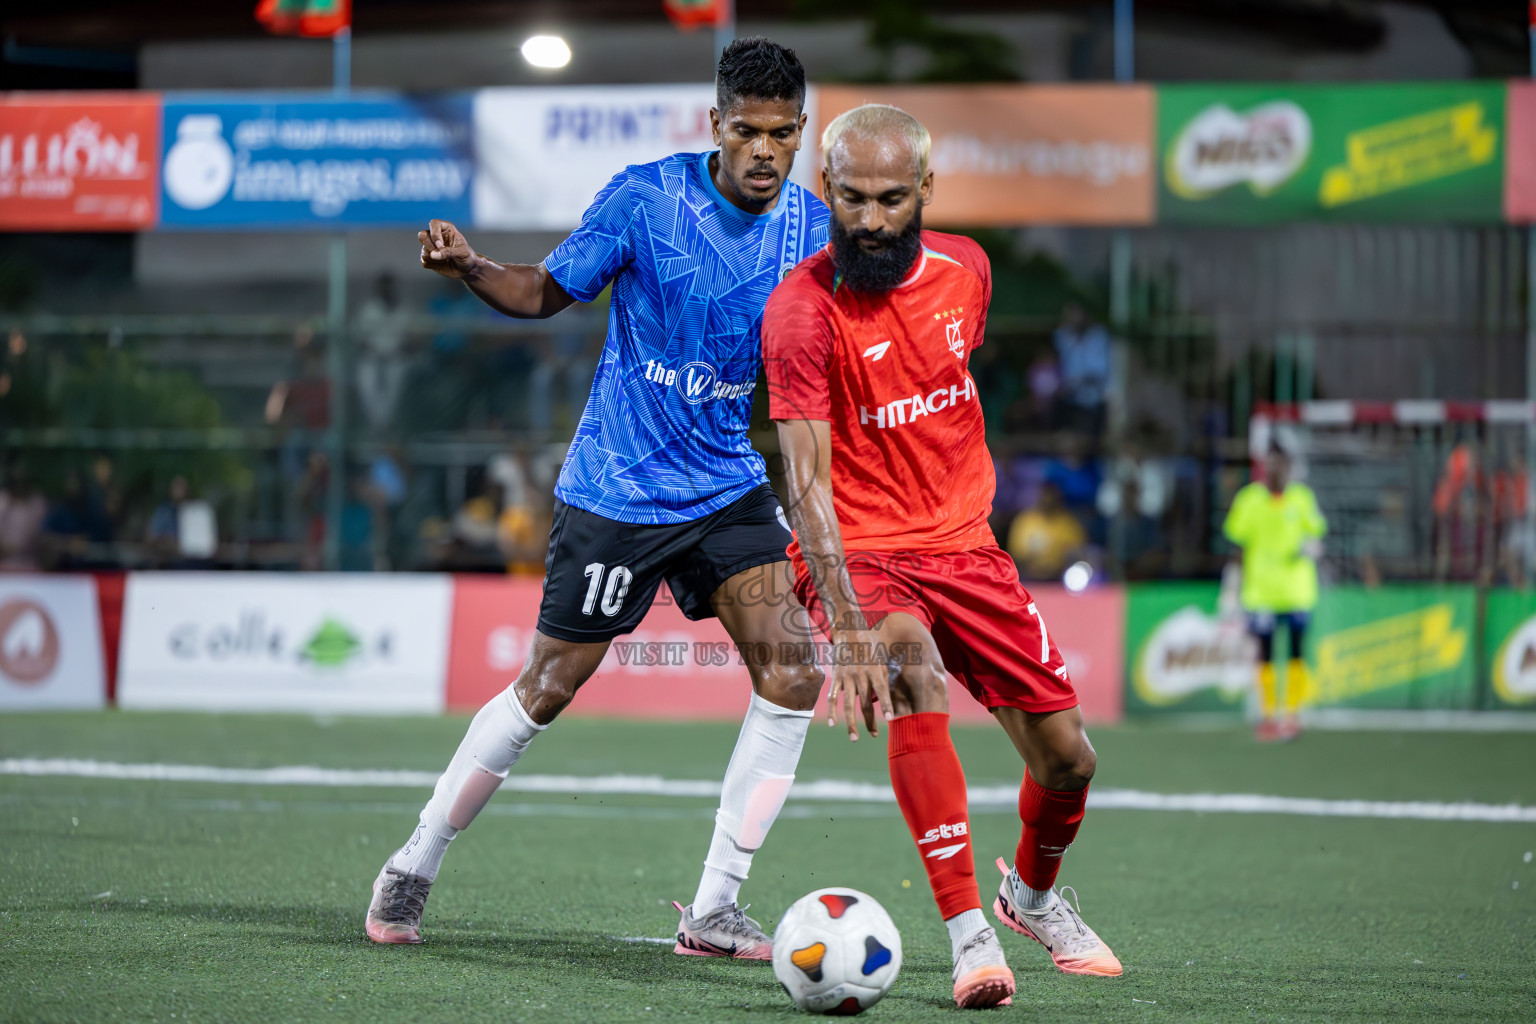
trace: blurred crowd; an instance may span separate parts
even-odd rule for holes
[[[223,450],[155,441],[119,447],[48,442],[0,452],[0,569],[233,568],[542,572],[556,476],[594,374],[602,338],[603,310],[579,310],[514,334],[461,286],[403,296],[397,280],[387,274],[371,282],[353,312],[344,360],[308,325],[264,348],[264,376],[219,391],[213,375],[168,371],[141,395],[124,394],[122,381],[154,379],[142,366],[105,359],[98,375],[112,387],[61,402],[131,409],[125,424],[206,437],[206,421],[164,422],[145,413],[197,391],[215,418],[255,439]],[[973,364],[998,478],[991,526],[1027,581],[1057,580],[1079,563],[1096,579],[1132,580],[1217,573],[1226,548],[1212,531],[1249,467],[1127,419],[1126,347],[1081,303],[1071,300],[1048,332],[988,339]],[[1325,575],[1337,580],[1450,579],[1524,583],[1533,550],[1524,447],[1458,433],[1430,443],[1421,430],[1413,441],[1433,457],[1388,449],[1364,459],[1353,438],[1330,465],[1320,447],[1310,467],[1330,508]],[[0,356],[0,418],[55,388],[44,370],[73,360],[13,331]],[[776,438],[770,424],[757,423],[753,442],[771,455]],[[334,481],[339,427],[347,439],[342,480]],[[339,380],[346,383],[346,422],[334,423]],[[53,425],[59,413],[47,409],[31,421]]]

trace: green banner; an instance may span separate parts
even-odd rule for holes
[[[1517,591],[1492,591],[1487,595],[1484,623],[1484,642],[1491,682],[1489,690],[1489,706],[1496,708],[1536,709],[1536,593]]]
[[[1159,223],[1235,225],[1304,220],[1494,223],[1502,221],[1505,84],[1498,82],[1380,84],[1376,85],[1279,85],[1163,86],[1158,88]]]
[[[1473,586],[1396,585],[1377,588],[1343,587],[1327,590],[1318,605],[1308,645],[1308,660],[1313,672],[1313,692],[1306,703],[1317,706],[1343,706],[1400,709],[1463,709],[1473,707],[1476,693],[1475,635],[1476,631],[1476,594]]]
[[[1476,693],[1474,646],[1476,599],[1472,586],[1402,586],[1372,589],[1342,587],[1325,590],[1309,627],[1306,656],[1310,671],[1301,706],[1395,709],[1473,707]],[[1241,619],[1216,616],[1218,589],[1214,584],[1150,584],[1127,587],[1127,713],[1242,711],[1253,685],[1255,651]],[[1277,642],[1277,656],[1283,680],[1289,638]],[[1532,654],[1532,698],[1536,700],[1536,656]],[[1530,637],[1536,643],[1536,621],[1531,622]],[[1536,615],[1536,600],[1525,614]]]
[[[1242,712],[1253,684],[1254,675],[1252,647],[1242,620],[1220,620],[1216,613],[1220,587],[1206,583],[1131,584],[1126,589],[1127,714],[1166,712],[1217,711]]]

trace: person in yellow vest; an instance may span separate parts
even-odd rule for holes
[[[1257,638],[1260,655],[1258,673],[1261,719],[1255,732],[1260,741],[1290,740],[1298,734],[1295,712],[1305,700],[1310,683],[1303,653],[1307,627],[1318,598],[1317,560],[1327,525],[1310,487],[1290,480],[1290,463],[1287,454],[1276,447],[1266,459],[1263,480],[1252,482],[1238,491],[1224,525],[1225,536],[1242,550],[1241,605],[1247,614],[1250,632]],[[1274,662],[1274,640],[1277,627],[1282,621],[1290,630],[1290,660],[1286,670],[1284,711],[1277,719],[1277,680]]]

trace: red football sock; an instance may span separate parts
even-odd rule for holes
[[[1062,857],[1075,838],[1084,815],[1087,789],[1072,791],[1057,791],[1044,788],[1026,771],[1020,793],[1019,810],[1023,828],[1020,842],[1016,852],[1015,865],[1025,885],[1039,891],[1048,890],[1054,885]]]
[[[891,720],[888,747],[891,778],[898,804],[918,846],[936,902],[944,919],[981,907],[969,830],[966,787],[963,771],[949,733],[949,715],[940,711],[904,715]]]

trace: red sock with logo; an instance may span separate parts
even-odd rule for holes
[[[1059,791],[1043,788],[1026,772],[1020,792],[1019,811],[1023,826],[1021,839],[1016,852],[1015,865],[1024,884],[1037,891],[1047,891],[1054,885],[1062,857],[1075,838],[1084,815],[1087,790]]]
[[[892,783],[899,806],[917,844],[938,907],[945,920],[981,906],[969,830],[966,786],[963,771],[949,732],[949,714],[940,712],[923,712],[897,717],[889,723],[888,753]]]

